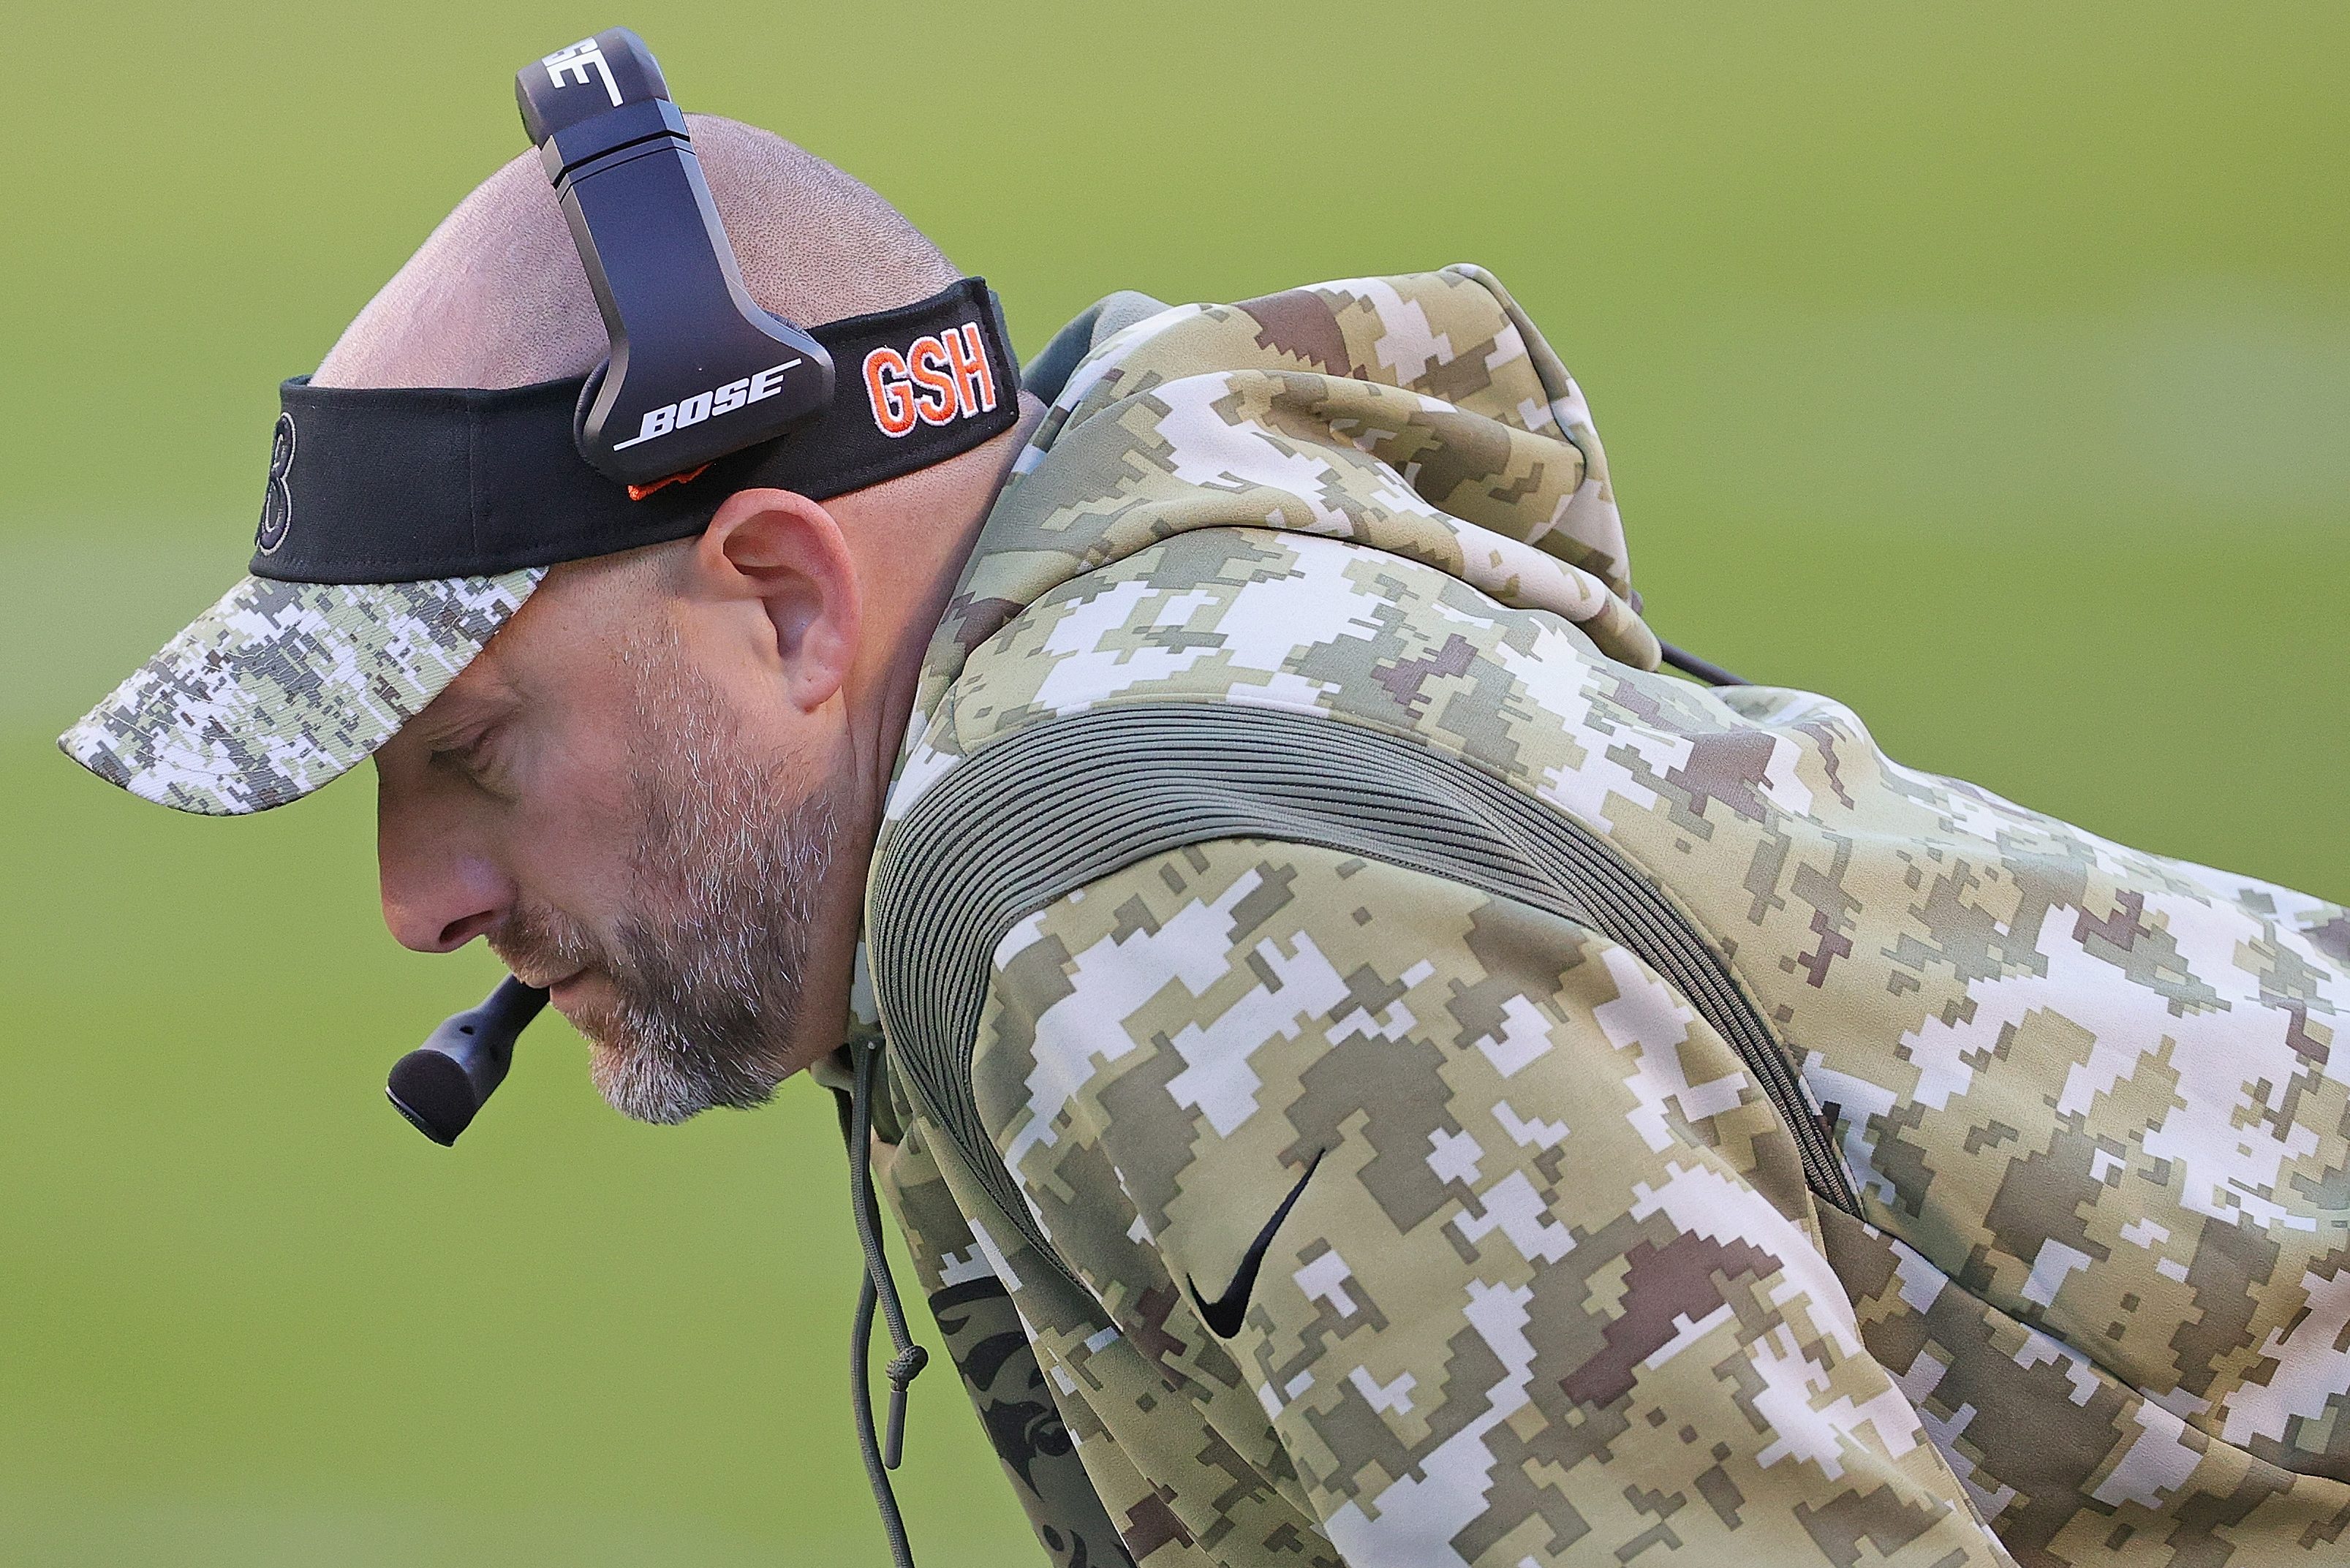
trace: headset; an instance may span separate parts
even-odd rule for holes
[[[525,130],[537,148],[588,274],[610,345],[605,366],[588,379],[575,412],[574,441],[589,466],[619,483],[643,485],[779,436],[830,406],[835,371],[829,352],[806,331],[754,304],[748,292],[680,111],[649,48],[629,29],[613,27],[518,71],[515,88]]]
[[[340,464],[311,465],[310,484],[329,485],[345,471],[383,470],[411,491],[434,480],[405,453],[452,440],[504,451],[515,493],[484,512],[473,474],[461,462],[448,483],[473,490],[436,509],[456,520],[442,538],[421,526],[386,530],[388,497],[369,491],[307,496],[309,556],[269,546],[255,558],[256,572],[331,581],[473,575],[621,549],[699,530],[708,511],[685,486],[712,462],[723,464],[703,490],[776,483],[820,499],[943,459],[1016,423],[1018,372],[993,296],[974,277],[920,303],[806,328],[762,307],[750,296],[681,111],[650,50],[631,30],[611,27],[525,66],[515,75],[515,99],[573,237],[609,340],[607,358],[581,382],[488,393],[359,393],[287,383],[286,404],[352,455]],[[428,1138],[452,1146],[507,1074],[516,1036],[546,1005],[546,992],[509,976],[480,1005],[452,1016],[393,1067],[385,1088],[391,1104]],[[537,440],[559,395],[569,408],[570,445],[604,486]],[[835,353],[861,370],[836,385]]]
[[[573,441],[588,464],[619,484],[642,486],[778,437],[830,404],[835,373],[830,354],[801,327],[759,307],[749,296],[686,127],[652,53],[630,29],[610,28],[550,55],[515,73],[515,96],[526,132],[538,149],[584,265],[609,339],[608,357],[588,379],[574,413]],[[452,1147],[507,1075],[517,1036],[546,1006],[548,992],[508,975],[480,1005],[450,1017],[393,1066],[385,1085],[389,1101],[426,1137]],[[706,414],[679,430],[674,410],[705,395]],[[746,384],[736,406],[719,410],[717,393],[738,380]],[[665,430],[656,410],[671,410]]]

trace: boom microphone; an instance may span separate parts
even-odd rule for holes
[[[516,1036],[545,1006],[549,993],[508,975],[481,1005],[445,1019],[421,1046],[400,1058],[390,1071],[385,1090],[390,1102],[421,1133],[444,1147],[452,1145],[507,1074]]]

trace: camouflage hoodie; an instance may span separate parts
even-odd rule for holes
[[[891,1075],[883,1180],[960,1370],[1048,1553],[1062,1563],[1526,1565],[1559,1563],[2246,1563],[2334,1554],[2350,1521],[2350,1064],[2332,1054],[2350,992],[2350,917],[2303,895],[2126,849],[1962,784],[1898,766],[1838,703],[1792,690],[1702,689],[1666,674],[1637,607],[1605,461],[1577,387],[1495,279],[1459,267],[1199,307],[1114,297],[1066,329],[1029,374],[1052,408],[993,512],[930,654],[873,870],[867,946]]]

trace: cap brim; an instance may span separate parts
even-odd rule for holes
[[[317,789],[366,759],[452,681],[539,583],[545,568],[527,568],[496,576],[378,585],[324,585],[246,577],[58,739],[61,749],[93,773],[144,799],[182,811],[213,815],[246,815],[282,805]]]

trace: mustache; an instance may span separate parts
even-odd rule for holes
[[[604,950],[577,925],[551,909],[519,904],[506,919],[485,937],[486,943],[511,972],[531,984],[543,986],[589,967],[608,966]]]

